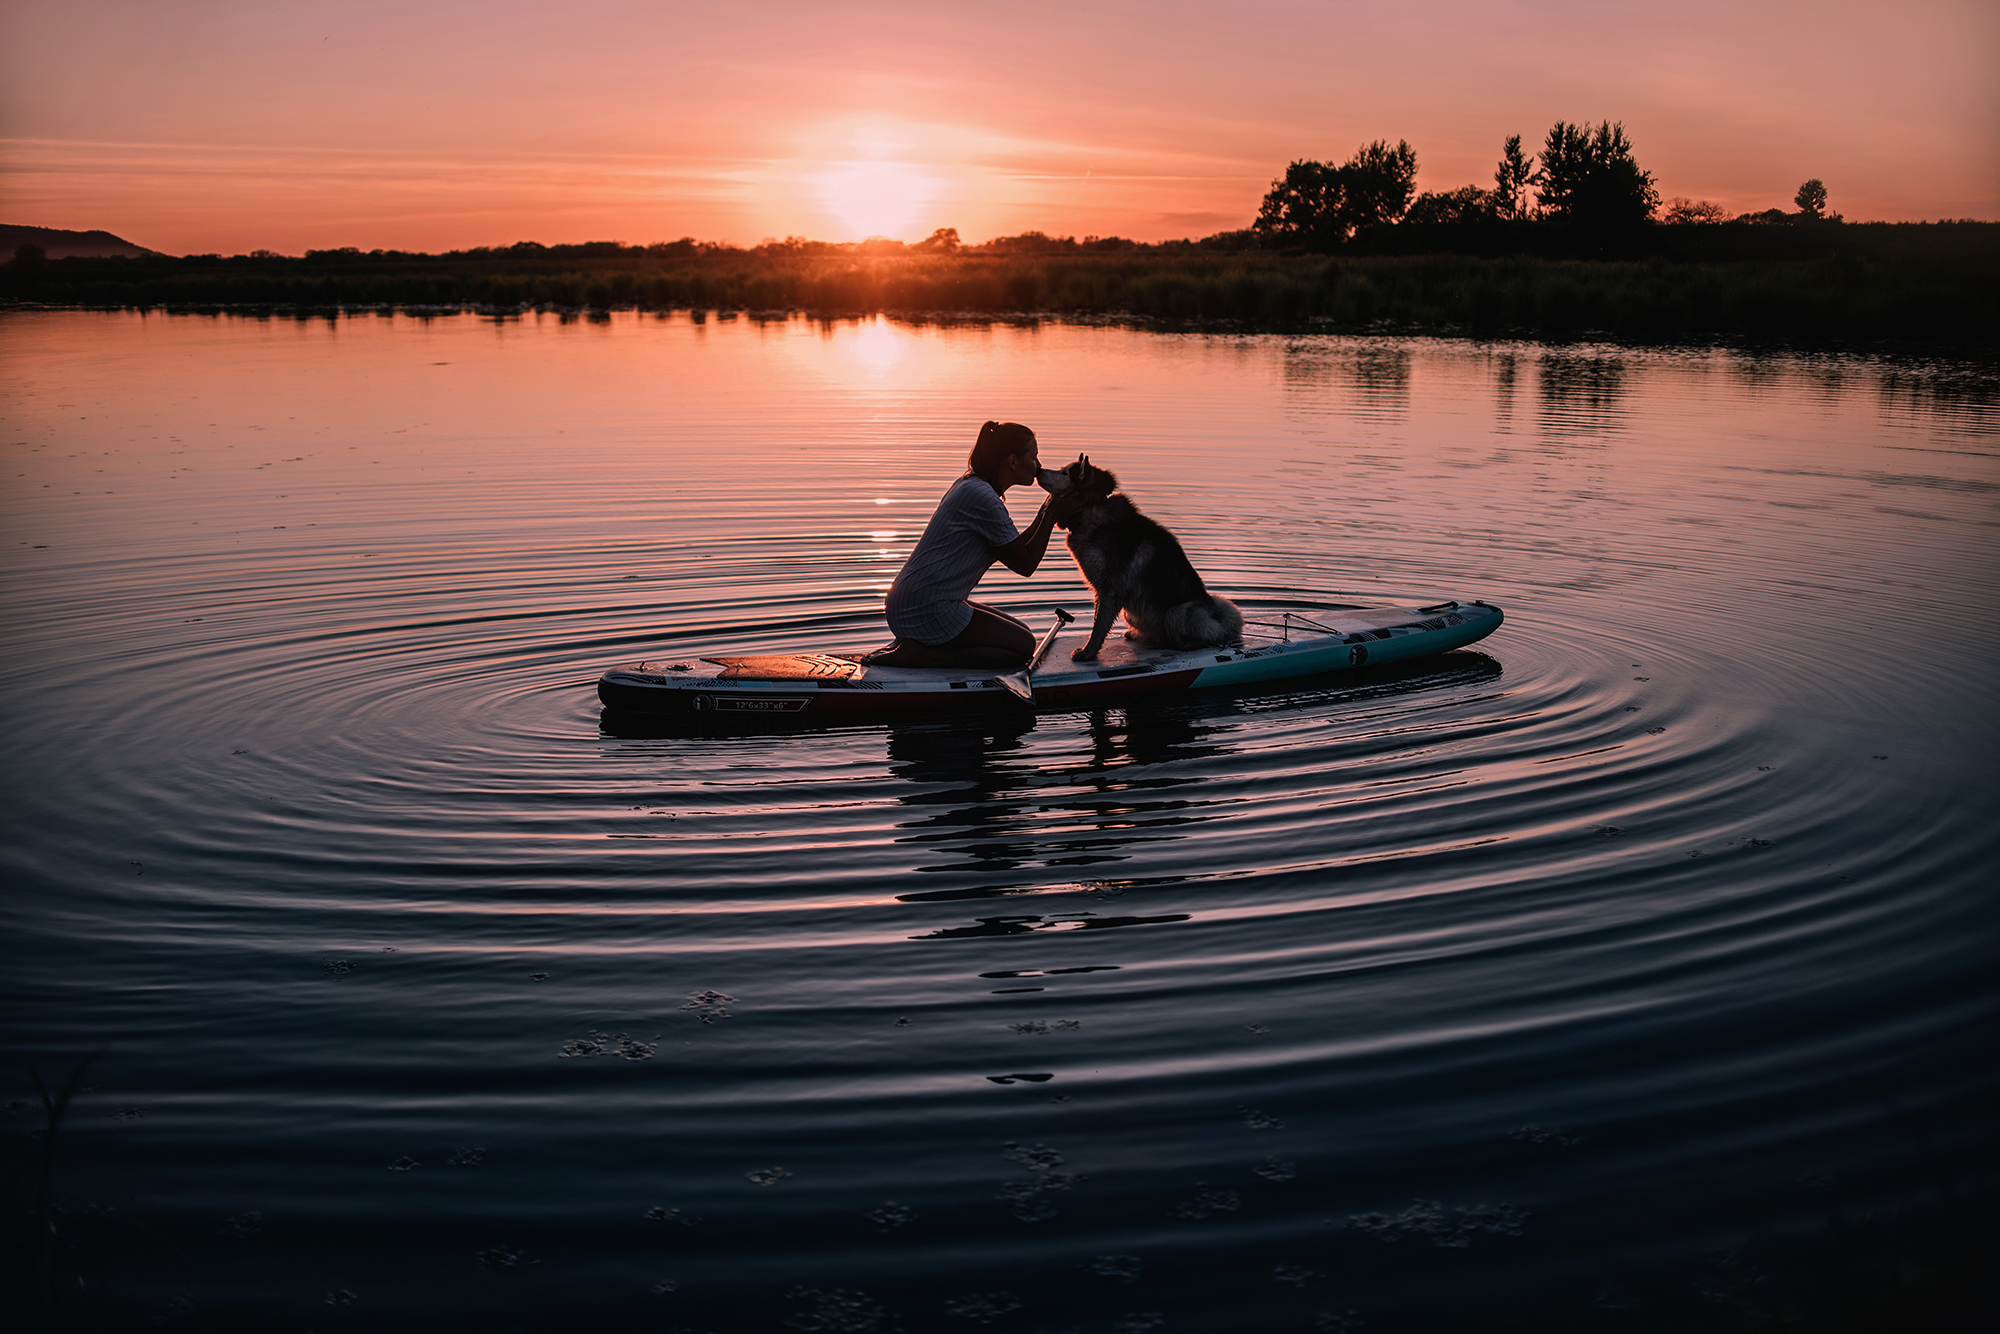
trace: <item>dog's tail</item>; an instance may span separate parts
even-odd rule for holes
[[[1168,612],[1166,630],[1175,647],[1189,648],[1233,642],[1240,639],[1244,622],[1242,614],[1233,602],[1220,596],[1210,595],[1177,605]]]

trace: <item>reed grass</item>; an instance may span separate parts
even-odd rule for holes
[[[20,1275],[33,1297],[15,1305],[14,1316],[31,1326],[54,1331],[96,1328],[100,1313],[100,1293],[85,1275],[79,1244],[56,1196],[55,1183],[62,1127],[90,1069],[102,1053],[93,1053],[78,1060],[61,1083],[51,1086],[37,1066],[30,1064],[29,1072],[44,1119],[27,1162],[20,1165],[27,1189],[17,1218],[25,1233],[19,1254],[25,1273]]]
[[[1809,230],[1747,225],[1657,227],[1597,258],[1583,239],[1543,229],[1397,229],[1335,256],[1210,248],[1187,244],[1026,252],[886,253],[792,242],[746,250],[686,243],[641,248],[607,244],[421,255],[393,252],[57,261],[37,269],[0,265],[0,302],[85,307],[456,308],[504,311],[710,310],[855,315],[1094,318],[1180,326],[1227,324],[1279,330],[1362,330],[1552,338],[1592,335],[1644,342],[1777,339],[1809,342],[1886,340],[1992,346],[1992,310],[2000,307],[2000,224],[1965,223],[1928,226],[1866,224]]]

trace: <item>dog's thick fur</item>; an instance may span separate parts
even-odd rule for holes
[[[1127,636],[1157,647],[1188,649],[1240,640],[1243,623],[1241,612],[1229,600],[1209,593],[1176,538],[1164,526],[1140,513],[1126,496],[1116,493],[1117,480],[1110,472],[1091,465],[1085,456],[1062,470],[1042,469],[1037,482],[1055,498],[1056,522],[1068,530],[1067,546],[1094,594],[1095,614],[1088,641],[1071,654],[1076,661],[1095,659],[1121,610],[1130,628]]]

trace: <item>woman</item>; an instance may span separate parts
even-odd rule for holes
[[[916,547],[898,575],[887,596],[887,617],[897,642],[866,659],[874,664],[913,667],[971,667],[1005,669],[1023,665],[1033,653],[1034,637],[1028,626],[1014,617],[967,597],[996,559],[1024,578],[1033,574],[1043,558],[1054,523],[1050,502],[1045,502],[1026,532],[1017,531],[1002,498],[1009,488],[1036,482],[1040,471],[1037,440],[1022,424],[989,422],[983,425],[969,457],[969,469],[945,494]]]

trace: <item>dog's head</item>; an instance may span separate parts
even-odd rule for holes
[[[1059,509],[1072,513],[1089,504],[1107,499],[1118,487],[1117,479],[1112,473],[1091,464],[1086,455],[1080,455],[1077,461],[1060,470],[1042,469],[1038,476],[1038,484],[1059,502]]]

